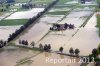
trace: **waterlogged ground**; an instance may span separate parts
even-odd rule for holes
[[[74,66],[80,66],[81,63],[78,63],[80,59],[81,58],[77,58],[65,56],[53,53],[42,52],[31,50],[25,48],[21,48],[9,46],[10,47],[6,47],[1,50],[0,48],[0,57],[1,61],[0,59],[0,65],[3,66],[41,66],[39,65],[44,66],[62,66],[60,65],[67,66],[65,65],[69,66],[67,65]],[[49,61],[52,59],[54,61]],[[58,61],[61,60],[63,61]],[[75,58],[75,62],[74,60]]]
[[[54,51],[58,51],[61,46],[65,47],[64,48],[64,53],[69,53],[69,50],[72,46],[75,50],[76,48],[80,49],[80,55],[88,55],[90,54],[92,49],[97,47],[99,43],[98,31],[99,30],[95,28],[96,24],[96,19],[94,14],[93,16],[90,20],[86,26],[92,26],[87,29],[88,28],[82,28],[84,27],[80,28],[80,27],[85,21],[89,16],[90,15],[94,12],[90,11],[86,11],[82,10],[84,11],[75,11],[69,12],[71,13],[67,16],[66,17],[65,19],[58,23],[61,24],[67,23],[69,24],[73,24],[75,25],[75,29],[73,30],[60,31],[58,32],[53,31],[49,32],[47,36],[45,37],[40,41],[38,43],[36,46],[38,46],[38,44],[42,43],[43,45],[47,44],[51,44],[53,52]],[[93,37],[95,38],[92,38]],[[85,48],[87,49],[84,49]]]
[[[92,49],[96,48],[98,45],[100,41],[99,40],[98,33],[98,29],[94,26],[96,26],[96,20],[95,13],[91,18],[87,23],[87,24],[84,28],[79,26],[83,26],[82,25],[91,14],[93,14],[93,13],[92,9],[93,9],[95,8],[90,9],[89,11],[86,7],[84,8],[79,10],[75,10],[75,9],[68,14],[70,15],[67,15],[61,22],[60,20],[62,19],[63,15],[46,15],[39,20],[38,23],[37,23],[28,30],[23,35],[19,35],[21,36],[16,39],[18,40],[14,40],[16,41],[14,42],[18,44],[19,40],[28,40],[30,44],[33,41],[35,41],[36,45],[34,46],[38,47],[41,42],[43,45],[47,44],[51,44],[52,49],[51,47],[51,49],[54,51],[58,51],[61,46],[65,47],[64,48],[64,51],[63,52],[68,54],[69,52],[69,50],[72,46],[75,50],[77,47],[80,51],[80,55],[87,55],[91,54]],[[75,29],[74,30],[58,31],[60,32],[50,31],[49,33],[49,29],[52,24],[50,23],[56,23],[56,22],[60,24],[68,23],[69,24],[73,24],[75,25]],[[84,49],[85,48],[87,49]]]
[[[44,38],[44,35],[48,33],[51,23],[55,23],[60,20],[63,16],[62,15],[60,16],[50,16],[46,15],[43,17],[34,25],[28,30],[27,29],[27,33],[26,31],[22,36],[21,34],[19,38],[18,36],[18,39],[14,42],[18,43],[19,40],[28,40],[30,44],[32,41],[38,42],[43,36]]]
[[[99,43],[100,43],[100,39],[98,35],[98,28],[94,27],[96,26],[96,15],[95,13],[89,21],[88,21],[87,25],[83,28],[79,29],[79,32],[68,42],[65,46],[65,51],[66,49],[68,53],[68,47],[79,48],[81,52],[79,53],[82,55],[86,55],[91,54],[92,51],[91,50],[98,47]]]
[[[18,43],[19,40],[28,40],[30,44],[30,42],[35,41],[36,43],[35,47],[36,46],[37,48],[39,44],[42,43],[43,45],[46,44],[51,44],[52,50],[54,51],[58,51],[59,49],[59,47],[63,46],[64,48],[64,53],[69,53],[69,50],[72,46],[75,50],[77,47],[80,51],[80,55],[86,55],[90,54],[92,49],[97,47],[100,42],[98,35],[98,29],[94,26],[96,26],[96,19],[95,15],[97,14],[94,14],[88,22],[86,26],[83,28],[82,26],[80,29],[80,26],[84,23],[88,16],[92,14],[94,9],[95,8],[91,8],[87,7],[85,8],[77,8],[72,11],[61,21],[60,20],[66,15],[46,15],[41,18],[36,24],[31,26],[22,36],[21,34],[19,38],[18,36],[16,41],[15,39],[15,43],[19,44]],[[80,59],[81,58],[76,58],[60,55],[53,53],[42,52],[31,50],[25,48],[21,48],[9,46],[10,47],[5,47],[2,49],[0,49],[0,66],[41,66],[39,65],[44,66],[80,66],[81,63],[77,63]],[[69,30],[57,32],[52,32],[54,31],[49,32],[49,29],[52,24],[53,23],[57,23],[61,24],[68,23],[75,24],[75,27],[77,27],[73,30]],[[14,32],[15,30],[19,28],[19,25],[18,27],[10,26],[12,27],[6,26],[1,26],[0,29],[0,39],[2,39],[6,40],[10,33]],[[76,61],[75,63],[63,62],[62,63],[58,61],[51,61],[53,62],[48,61],[51,59],[55,59],[60,60],[67,59],[75,59]],[[75,4],[78,2],[76,1],[70,1],[68,2],[63,3],[65,4]],[[59,11],[56,9],[57,10],[51,10],[48,12],[54,12]],[[88,66],[94,66],[93,64],[89,64]],[[87,3],[86,5],[92,5],[91,4],[91,3]],[[29,17],[31,16],[27,17],[27,18],[31,18]],[[82,4],[84,7],[85,5]],[[65,12],[67,9],[64,10]],[[58,10],[61,11],[63,11],[63,10]],[[12,18],[11,15],[10,18]],[[14,18],[16,18],[15,15]],[[94,3],[93,5],[95,5]],[[26,16],[24,17],[26,18]],[[0,18],[2,18],[1,16]],[[22,18],[21,16],[20,18]],[[69,12],[69,9],[68,10]]]
[[[41,66],[39,65],[44,66],[80,66],[80,64],[82,64],[77,62],[81,59],[78,58],[70,57],[57,54],[53,53],[49,53],[45,52],[42,53],[37,56],[33,58],[30,59],[35,61],[29,66],[37,65],[35,66]],[[75,58],[75,64],[73,61]],[[71,59],[71,63],[70,61]],[[52,61],[51,62],[51,60],[52,60]],[[62,61],[59,61],[60,60]]]
[[[33,9],[26,11],[22,11],[16,12],[5,19],[28,19],[33,17],[37,15],[38,13],[43,11],[45,9],[43,8],[33,8]]]
[[[9,35],[13,33],[22,26],[20,25],[16,26],[0,26],[0,39],[7,41],[6,40],[8,39]]]
[[[26,62],[24,61],[29,59],[27,58],[33,57],[39,54],[41,52],[37,51],[34,51],[22,48],[15,47],[9,46],[10,47],[6,47],[2,49],[0,49],[0,58],[1,58],[0,62],[0,66],[19,66],[22,62],[22,64]],[[33,62],[32,60],[31,62]]]
[[[14,19],[29,19],[29,18],[32,18],[33,16],[36,16],[38,13],[44,10],[44,8],[33,8],[34,9],[28,10],[28,11],[20,11],[20,12],[16,12],[12,14],[11,13],[7,13],[1,16],[0,16],[0,21],[2,19],[6,20],[6,22],[5,23],[10,21],[7,21],[7,20],[9,20],[9,19],[13,21]],[[21,27],[21,25],[15,25],[13,26],[13,25],[12,26],[9,26],[9,25],[6,26],[0,26],[0,39],[2,39],[2,40],[7,40],[9,37],[10,34],[14,33],[18,29]],[[0,23],[6,25],[6,24],[3,23]],[[8,16],[8,15],[10,15]],[[1,21],[1,22],[3,22]],[[5,19],[4,18],[5,18]],[[7,23],[8,24],[8,23]]]

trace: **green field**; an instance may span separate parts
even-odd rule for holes
[[[48,4],[54,0],[32,0],[31,3],[40,4]],[[26,3],[30,1],[31,0],[16,0],[16,3]]]
[[[16,3],[25,3],[29,1],[30,0],[15,0]]]
[[[100,35],[100,15],[97,15],[97,26],[99,29],[99,37]]]
[[[97,15],[97,27],[100,27],[100,15]]]
[[[74,1],[72,0],[59,0],[58,5],[65,5],[63,4],[70,1]]]
[[[29,19],[13,19],[9,20],[4,20],[0,21],[0,26],[12,26],[17,25],[21,25],[25,24],[28,20]]]

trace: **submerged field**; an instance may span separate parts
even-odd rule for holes
[[[95,3],[92,2],[82,5],[84,4],[79,4],[78,1],[70,0],[60,0],[58,3],[42,16],[41,17],[40,19],[35,22],[37,23],[32,24],[11,42],[13,45],[9,44],[9,46],[5,46],[4,48],[0,49],[0,58],[3,60],[0,60],[0,65],[3,66],[42,66],[80,66],[81,64],[82,63],[50,63],[46,62],[47,57],[48,58],[59,59],[71,59],[73,58],[77,60],[77,62],[80,60],[80,57],[76,58],[77,57],[73,57],[62,55],[57,54],[54,52],[58,52],[60,47],[63,47],[64,49],[62,53],[69,54],[69,49],[72,47],[74,49],[78,48],[80,51],[79,56],[87,56],[92,53],[92,49],[97,48],[100,42],[98,34],[99,30],[96,26],[96,24],[99,28],[98,22],[97,24],[96,18],[97,13],[95,13]],[[26,11],[20,10],[17,11],[19,12],[13,12],[15,13],[9,12],[11,13],[5,12],[7,13],[1,13],[0,20],[0,39],[5,40],[7,40],[10,34],[14,33],[16,29],[17,30],[18,29],[24,24],[29,20],[27,19],[33,18],[31,17],[38,15],[36,14],[44,10],[44,8],[32,8],[34,9],[24,10]],[[62,24],[68,23],[69,24],[73,24],[75,25],[75,29],[69,30],[71,29],[68,29],[64,31],[50,31],[50,27],[55,23]],[[38,48],[40,43],[44,46],[46,44],[50,44],[51,46],[51,51],[54,53],[42,52],[41,51],[29,47],[33,47],[30,44],[34,41],[35,43],[35,48]],[[49,5],[47,4],[51,3],[51,0],[32,0],[31,3],[38,4]],[[29,46],[24,46],[24,47],[19,44],[19,40],[27,40],[29,44],[28,45]],[[16,3],[24,3],[28,2],[28,0],[16,0]],[[95,66],[93,65],[95,64],[91,63],[86,66]],[[92,3],[94,4],[91,6]],[[97,17],[99,18],[98,15]]]
[[[72,12],[67,16],[66,17],[64,20],[61,20],[63,21],[58,23],[62,24],[66,23],[70,24],[70,23],[75,25],[76,28],[73,30],[68,30],[60,32],[53,32],[53,31],[49,33],[47,33],[49,34],[45,37],[40,41],[39,41],[38,45],[39,44],[41,43],[45,45],[46,44],[51,44],[52,48],[52,50],[57,51],[60,49],[58,48],[62,46],[65,47],[64,53],[68,52],[71,47],[75,48],[79,48],[81,52],[80,51],[80,55],[86,55],[90,54],[92,49],[97,47],[99,43],[99,38],[97,32],[97,30],[95,30],[95,25],[96,27],[95,23],[96,23],[96,19],[95,14],[91,19],[91,20],[93,19],[95,18],[95,21],[93,21],[93,24],[90,20],[90,23],[88,22],[86,26],[87,26],[87,25],[92,26],[87,29],[85,28],[87,27],[82,28],[84,27],[80,28],[80,27],[85,21],[89,16],[86,15],[88,15],[92,13],[90,10],[90,12],[88,11],[79,11],[81,12],[77,11],[79,12]],[[86,48],[87,52],[85,51],[84,53],[85,48],[84,50],[84,47],[88,46],[86,45],[90,45],[91,47],[91,49],[87,47],[88,48],[87,50]],[[91,36],[92,38],[95,34],[95,40],[92,40],[93,41],[92,43],[90,38]],[[88,32],[92,33],[88,35],[87,34]],[[91,42],[93,45],[96,45],[94,46],[91,46]],[[87,16],[88,17],[83,17],[86,16]],[[92,29],[90,28],[93,27]],[[78,15],[79,14],[81,15]],[[78,35],[80,36],[77,36]]]
[[[44,17],[39,20],[38,23],[31,28],[26,32],[22,35],[16,38],[18,39],[14,42],[18,44],[19,40],[28,40],[30,44],[33,41],[35,41],[36,45],[34,46],[38,47],[41,42],[43,45],[47,44],[51,44],[52,48],[50,48],[54,51],[58,51],[61,46],[65,47],[64,48],[64,53],[68,53],[66,54],[70,53],[68,52],[71,47],[75,48],[74,49],[78,48],[80,51],[80,55],[89,55],[91,53],[92,49],[97,47],[99,43],[99,38],[97,33],[98,29],[95,28],[96,23],[96,19],[95,14],[93,15],[95,8],[96,7],[89,7],[85,6],[87,7],[77,7],[76,9],[76,7],[72,9],[68,7],[67,8],[63,7],[65,8],[53,8],[47,12],[45,18]],[[60,31],[59,32],[49,31],[50,25],[51,27],[53,22],[54,23],[65,24],[63,23],[73,24],[75,25],[75,29],[73,30]],[[95,37],[95,41],[94,38],[92,41],[94,42],[91,42],[90,37],[94,37],[93,36]],[[88,47],[87,48],[85,52],[82,50],[85,50],[84,47]],[[87,25],[92,27],[87,28],[84,26],[88,26]],[[62,14],[64,13],[63,10],[64,12],[65,10],[66,14]],[[94,20],[92,23],[91,20],[94,19]],[[92,33],[88,35],[88,32]],[[87,46],[91,46],[90,48]],[[62,16],[62,18],[59,17]],[[58,12],[63,12],[61,13]],[[52,18],[49,17],[51,16]],[[93,46],[90,45],[92,44]]]
[[[78,63],[79,62],[79,58],[70,57],[66,56],[53,53],[43,52],[37,51],[33,49],[33,50],[28,49],[26,48],[22,48],[10,46],[6,47],[2,49],[0,49],[0,58],[3,60],[0,60],[0,65],[5,66],[34,66],[32,65],[41,66],[39,65],[44,66],[48,66],[46,65],[51,66],[55,66],[55,65],[59,66],[63,65],[64,66],[68,65],[75,66],[80,66],[81,63]],[[71,59],[72,58],[78,60],[76,61],[77,63],[66,63],[68,62],[62,63],[64,62],[58,63],[60,62],[57,63],[53,62],[49,62],[48,58],[53,59],[65,59],[63,60],[67,59]],[[8,62],[5,62],[6,61]]]

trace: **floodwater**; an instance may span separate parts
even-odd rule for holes
[[[14,47],[11,46],[3,48],[3,50],[0,49],[0,60],[1,58],[0,62],[0,66],[41,66],[39,65],[44,66],[62,66],[60,65],[67,66],[80,66],[81,63],[78,63],[80,59],[81,58],[70,57],[66,56],[53,53],[43,52],[36,51],[32,50],[27,50],[29,49]],[[50,59],[53,59],[53,61],[50,61]]]
[[[37,15],[38,13],[43,11],[45,9],[43,8],[34,8],[28,11],[24,11],[16,12],[5,19],[27,19],[32,18],[32,17]]]
[[[28,58],[32,56],[38,55],[40,52],[38,51],[34,51],[22,48],[15,47],[9,46],[10,47],[6,47],[2,49],[4,50],[0,49],[0,60],[1,58],[0,62],[0,66],[14,66],[20,62],[22,62],[20,61],[26,58]]]
[[[29,43],[33,41],[35,41],[36,45],[34,46],[38,47],[41,42],[43,45],[47,44],[51,44],[52,49],[51,47],[51,49],[54,51],[58,51],[59,49],[59,47],[63,46],[64,48],[64,53],[69,53],[69,50],[72,46],[75,50],[77,47],[80,51],[80,55],[89,55],[91,53],[92,49],[97,47],[100,41],[99,40],[98,33],[98,29],[94,26],[96,26],[96,20],[95,13],[84,28],[82,26],[80,29],[80,27],[89,16],[90,15],[94,12],[90,11],[92,10],[88,11],[86,9],[86,12],[83,8],[83,11],[75,11],[69,12],[71,13],[67,16],[66,17],[65,19],[58,23],[62,24],[66,23],[70,24],[70,23],[75,25],[76,28],[73,30],[68,30],[64,31],[54,32],[53,31],[49,32],[49,29],[51,25],[48,23],[54,23],[54,22],[50,22],[54,20],[55,21],[55,23],[60,20],[61,18],[62,17],[58,18],[58,16],[55,16],[55,20],[54,18],[53,20],[54,17],[48,16],[47,15],[41,18],[35,25],[30,28],[30,30],[29,30],[18,38],[15,42],[18,44],[18,41],[21,40],[28,40],[29,42]],[[87,49],[84,49],[85,48]]]
[[[49,29],[51,24],[47,24],[50,23],[55,23],[59,20],[60,20],[62,16],[57,17],[59,16],[51,16],[53,17],[49,16],[45,16],[43,17],[34,25],[26,32],[17,39],[16,42],[18,43],[19,40],[28,40],[29,42],[29,43],[33,41],[35,41],[35,43],[39,41],[44,35],[48,33]],[[50,19],[47,19],[48,18]],[[52,21],[53,20],[55,21]]]
[[[73,37],[71,41],[69,41],[69,43],[65,45],[66,50],[69,50],[66,48],[71,47],[73,47],[75,49],[76,48],[80,49],[80,54],[83,55],[87,55],[91,54],[92,50],[95,48],[97,48],[100,42],[100,37],[99,39],[98,30],[99,32],[98,28],[95,27],[97,22],[96,21],[96,14],[94,14],[91,19],[90,19],[85,27],[80,29],[78,33]]]
[[[63,56],[63,55],[55,54],[55,53],[47,53],[47,52],[45,52],[31,59],[31,60],[34,60],[34,62],[30,66],[35,65],[35,66],[40,66],[41,65],[41,66],[80,66],[80,63],[77,62],[79,61],[79,58],[73,58],[73,57]],[[72,62],[70,63],[70,62],[68,62],[67,60],[71,60],[72,59]],[[76,60],[74,64],[73,59],[75,59]],[[55,61],[55,60],[58,60],[58,61]],[[61,61],[59,61],[60,59]],[[64,61],[65,59],[66,61]],[[49,61],[52,60],[52,61]],[[54,61],[53,60],[54,60]]]
[[[6,40],[8,39],[9,35],[13,33],[18,29],[19,29],[21,25],[17,26],[0,26],[0,39],[7,41]]]
[[[47,44],[51,44],[52,50],[54,51],[58,51],[61,46],[65,47],[64,48],[64,53],[69,53],[69,50],[72,46],[75,50],[76,48],[80,49],[80,55],[89,55],[91,53],[92,49],[97,47],[100,41],[98,35],[98,29],[95,27],[96,23],[96,19],[94,14],[93,16],[89,21],[86,26],[89,28],[84,27],[86,28],[79,28],[79,26],[81,26],[84,22],[86,20],[86,16],[85,18],[83,17],[88,15],[88,16],[93,12],[88,13],[88,11],[84,12],[79,12],[79,13],[80,14],[81,13],[81,15],[77,15],[75,14],[79,14],[78,13],[78,12],[74,12],[73,16],[72,14],[70,14],[61,22],[59,23],[62,24],[66,23],[70,24],[70,23],[75,25],[76,28],[73,30],[69,30],[58,32],[53,32],[53,31],[48,34],[45,38],[41,40],[38,44],[42,43],[43,45]],[[90,26],[92,27],[89,27]],[[87,49],[84,49],[85,48]]]

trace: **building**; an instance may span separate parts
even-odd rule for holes
[[[11,3],[15,2],[15,0],[0,0],[0,3]]]
[[[7,3],[11,3],[15,2],[15,0],[6,0]]]
[[[85,2],[91,2],[93,0],[80,0],[81,3],[85,4]]]

